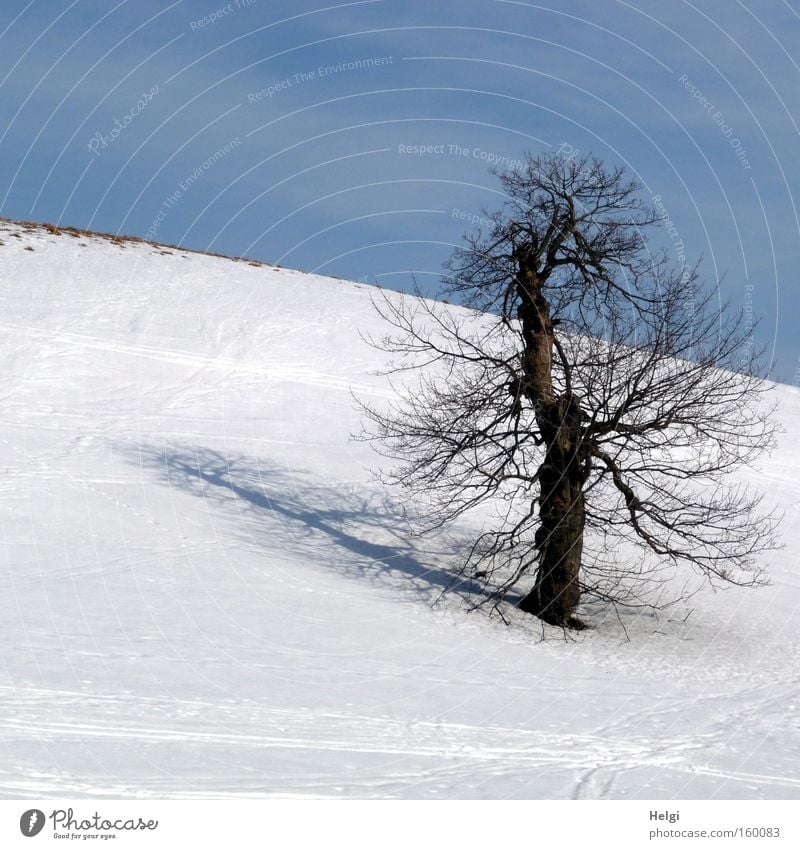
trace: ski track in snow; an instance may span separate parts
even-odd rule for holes
[[[511,613],[512,627],[465,613],[453,602],[430,609],[445,579],[436,570],[452,556],[444,542],[417,549],[406,545],[393,496],[376,489],[366,470],[377,462],[367,445],[349,440],[360,424],[349,393],[382,404],[394,394],[374,372],[383,362],[358,336],[359,329],[381,333],[366,290],[353,284],[210,257],[45,233],[34,228],[2,244],[0,360],[5,378],[0,436],[0,525],[5,543],[0,585],[6,600],[0,690],[0,795],[11,798],[99,797],[742,798],[800,798],[800,647],[796,633],[800,583],[789,549],[770,558],[775,589],[698,595],[675,616],[629,618],[630,643],[613,616],[573,642]],[[787,512],[786,541],[800,537],[799,453],[790,438],[760,475]],[[800,394],[784,386],[781,415],[790,434],[800,428]],[[0,237],[18,232],[15,224],[0,221]]]
[[[476,726],[442,722],[410,722],[374,717],[244,707],[245,723],[258,725],[250,734],[191,729],[175,718],[185,714],[191,717],[211,712],[222,727],[238,724],[235,707],[222,710],[214,703],[150,699],[144,704],[109,697],[101,700],[105,719],[95,722],[56,722],[49,718],[51,692],[43,692],[42,718],[36,715],[35,698],[24,703],[26,719],[7,718],[0,726],[7,743],[33,735],[52,746],[76,737],[82,741],[112,742],[118,739],[149,745],[167,744],[210,747],[226,753],[236,748],[303,751],[313,755],[320,752],[339,752],[344,764],[355,755],[393,756],[392,770],[375,777],[367,766],[358,795],[384,794],[387,784],[411,777],[405,762],[412,759],[421,763],[417,779],[422,787],[431,781],[446,782],[456,796],[460,777],[476,774],[483,778],[488,774],[527,774],[552,768],[577,772],[572,798],[591,798],[604,793],[618,773],[638,768],[717,777],[729,782],[765,783],[795,789],[800,786],[800,778],[721,769],[693,762],[693,756],[702,752],[702,745],[677,738],[661,740],[656,746],[648,739],[610,737],[606,734],[551,734],[508,727]],[[290,782],[290,792],[314,795],[323,788],[318,779],[305,776]],[[132,711],[149,715],[145,721],[130,722]],[[128,721],[117,721],[107,716],[117,711]],[[78,693],[60,693],[62,699],[79,697]],[[5,792],[13,792],[14,782],[6,780]],[[8,688],[1,689],[5,696],[20,696]],[[54,796],[64,790],[53,788]]]
[[[270,380],[303,384],[392,398],[391,392],[377,392],[373,386],[357,383],[332,375],[316,374],[311,365],[304,367],[294,367],[280,363],[254,365],[223,357],[201,357],[189,352],[129,344],[125,345],[66,331],[43,331],[35,327],[3,323],[2,328],[5,333],[18,333],[28,338],[35,337],[46,339],[50,342],[58,341],[77,348],[117,353],[137,358],[151,359],[175,365],[190,365],[205,370],[221,370],[227,374],[244,374]]]

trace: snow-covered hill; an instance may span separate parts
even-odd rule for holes
[[[372,448],[349,438],[360,427],[350,391],[378,403],[390,395],[386,380],[371,375],[382,359],[358,334],[378,327],[366,286],[142,243],[122,242],[0,221],[0,527],[3,541],[0,690],[0,797],[232,797],[237,796],[607,798],[800,798],[800,682],[798,629],[800,516],[800,392],[778,387],[786,433],[760,478],[785,509],[785,550],[770,558],[771,588],[701,593],[664,614],[631,616],[624,622],[594,614],[595,629],[569,639],[525,616],[514,617],[511,626],[447,603],[433,607],[451,564],[447,539],[410,543],[395,496],[371,483]]]

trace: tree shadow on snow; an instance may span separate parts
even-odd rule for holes
[[[164,484],[196,496],[215,508],[214,527],[218,529],[224,516],[235,523],[231,533],[264,550],[274,550],[297,559],[325,564],[351,577],[366,578],[406,589],[410,588],[433,604],[447,590],[463,598],[486,595],[485,587],[455,575],[444,566],[422,561],[421,557],[432,560],[447,552],[422,552],[406,542],[411,531],[402,511],[378,493],[324,483],[304,472],[286,470],[265,459],[225,453],[207,447],[170,444],[164,446],[129,444],[114,447],[130,462],[153,473]]]

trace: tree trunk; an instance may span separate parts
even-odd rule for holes
[[[579,577],[582,557],[585,516],[583,486],[586,479],[581,447],[580,410],[572,397],[563,395],[558,406],[564,413],[540,470],[539,525],[535,538],[539,564],[534,587],[520,604],[520,608],[535,615],[550,624],[580,629],[586,626],[574,615],[580,599]]]
[[[579,579],[585,521],[583,486],[587,476],[588,456],[582,442],[582,413],[579,398],[568,389],[560,396],[555,395],[552,378],[554,331],[549,304],[542,292],[543,281],[537,272],[522,261],[517,278],[517,285],[520,296],[519,314],[525,348],[523,359],[525,394],[534,406],[538,426],[547,447],[544,462],[540,468],[539,525],[536,535],[538,569],[534,588],[520,604],[520,608],[541,618],[551,624],[576,628],[586,627],[574,616],[580,598]]]

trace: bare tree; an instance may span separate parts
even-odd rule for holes
[[[522,581],[526,591],[519,607],[554,625],[583,628],[576,611],[582,592],[614,602],[642,600],[641,589],[675,576],[675,565],[688,564],[709,580],[754,585],[765,581],[753,555],[776,546],[777,518],[759,507],[762,496],[728,479],[728,473],[751,462],[773,443],[775,429],[762,367],[744,318],[718,302],[716,289],[703,289],[695,270],[675,269],[664,252],[650,251],[645,231],[660,219],[620,168],[610,169],[594,158],[573,159],[527,156],[522,167],[499,176],[508,201],[490,217],[490,231],[469,236],[449,261],[443,287],[473,310],[444,306],[422,299],[383,298],[377,308],[394,329],[375,344],[397,356],[389,370],[422,369],[421,380],[387,411],[366,407],[369,434],[397,461],[388,479],[428,502],[428,527],[438,527],[488,501],[495,507],[495,524],[479,535],[464,558],[463,574],[483,580],[495,604]],[[622,539],[636,544],[635,559],[616,557]]]

